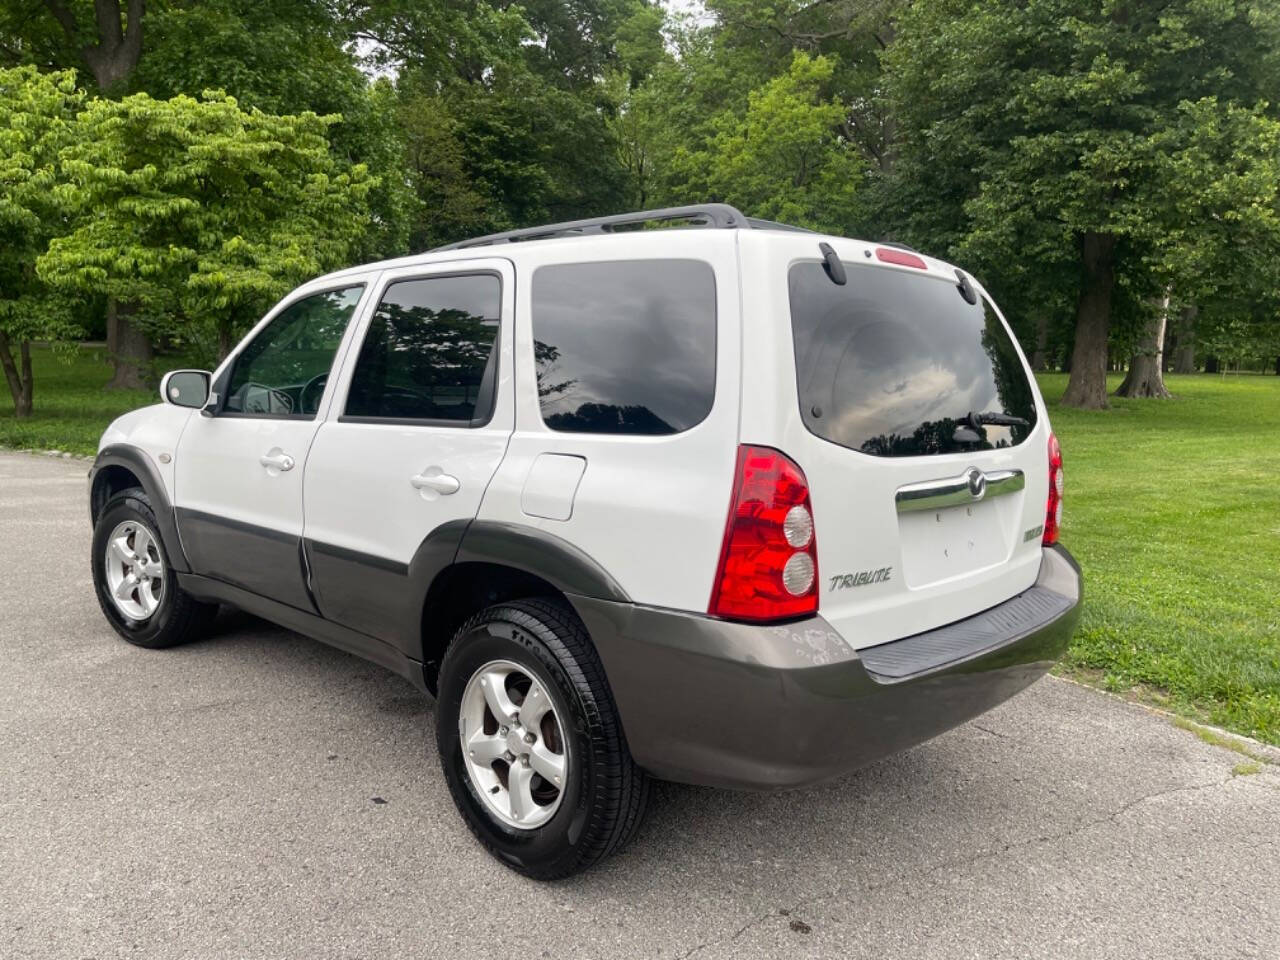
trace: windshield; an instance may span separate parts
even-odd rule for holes
[[[833,284],[819,262],[793,265],[789,275],[789,294],[801,413],[808,430],[825,439],[875,456],[920,456],[1011,446],[1022,442],[1036,426],[1034,392],[1011,338],[988,300],[969,305],[956,284],[928,276],[847,262],[848,284]]]

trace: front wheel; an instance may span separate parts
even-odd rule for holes
[[[451,794],[473,833],[490,852],[519,872],[537,879],[557,879],[587,868],[621,847],[638,828],[648,797],[648,779],[631,758],[601,664],[583,625],[569,608],[543,600],[521,600],[489,607],[463,626],[447,652],[440,671],[436,737],[442,765]]]
[[[114,630],[132,644],[152,649],[172,646],[193,638],[205,629],[216,612],[217,606],[200,602],[182,590],[165,551],[152,505],[139,487],[118,492],[104,506],[95,525],[91,556],[94,585],[101,609]]]

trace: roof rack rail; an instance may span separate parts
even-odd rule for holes
[[[788,232],[800,232],[812,234],[817,232],[808,228],[780,222],[760,218],[748,217],[747,222],[749,226],[755,229],[774,230]]]
[[[647,222],[684,220],[693,226],[722,229],[751,228],[752,222],[735,207],[722,203],[671,207],[577,220],[503,232],[477,237],[433,248],[439,251],[566,236],[611,233],[618,228],[639,225]]]

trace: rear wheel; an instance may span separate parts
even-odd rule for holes
[[[540,599],[503,603],[486,609],[460,628],[441,665],[436,740],[447,784],[470,829],[490,852],[521,873],[539,879],[556,879],[589,867],[621,847],[638,828],[648,796],[648,779],[631,759],[601,663],[580,620],[564,606]]]
[[[167,557],[152,507],[144,491],[133,487],[116,494],[104,506],[95,525],[91,558],[95,589],[102,611],[117,633],[132,644],[148,648],[170,647],[196,637],[206,628],[216,612],[216,606],[198,601],[181,589]]]

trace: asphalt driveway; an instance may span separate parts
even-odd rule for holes
[[[455,814],[436,764],[432,704],[391,673],[240,614],[223,615],[214,638],[173,651],[145,652],[116,639],[98,611],[90,585],[84,463],[15,454],[0,457],[0,957],[317,958],[849,957],[1280,957],[1280,767],[1266,764],[1250,775],[1240,755],[1199,741],[1157,714],[1063,681],[1049,678],[979,721],[831,785],[799,793],[752,796],[662,784],[636,843],[603,866],[564,884],[538,885],[507,871],[482,852]]]

